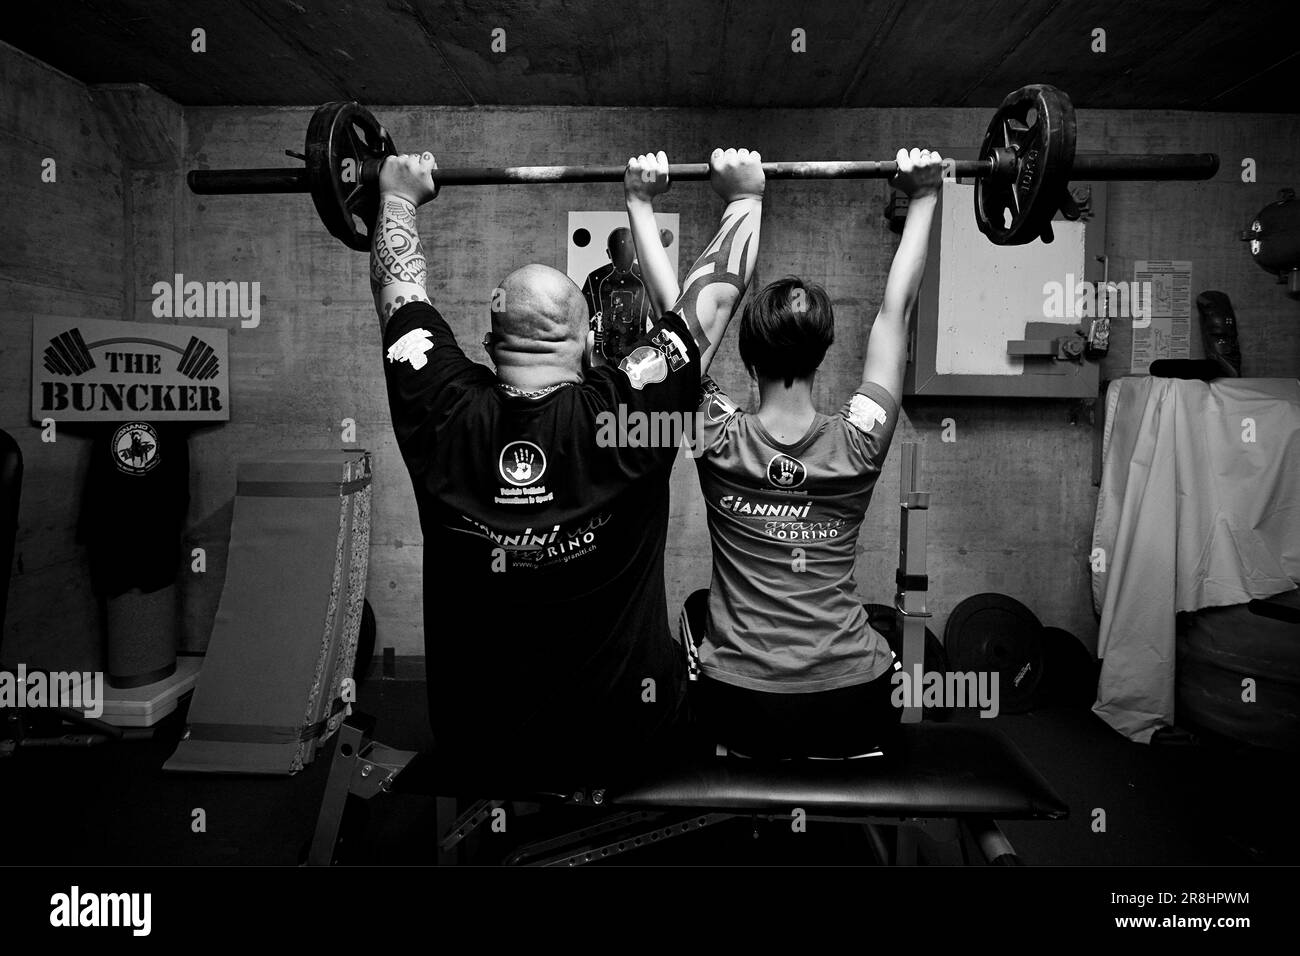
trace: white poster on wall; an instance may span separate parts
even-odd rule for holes
[[[1192,263],[1188,261],[1154,260],[1140,260],[1135,263],[1135,289],[1142,290],[1140,297],[1145,315],[1142,319],[1134,318],[1131,366],[1131,374],[1147,374],[1151,363],[1160,359],[1186,359],[1190,357],[1191,310],[1191,279]]]
[[[927,281],[938,284],[933,306],[937,310],[934,367],[936,375],[987,375],[1018,376],[1024,374],[1025,359],[1007,354],[1007,341],[1024,339],[1029,322],[1069,322],[1055,308],[1062,298],[1049,290],[1067,284],[1073,292],[1074,278],[1085,272],[1086,225],[1082,222],[1054,222],[1055,241],[1049,244],[1038,242],[1017,246],[995,246],[984,240],[971,213],[974,186],[946,181],[942,185],[937,260],[928,267],[934,272]]]

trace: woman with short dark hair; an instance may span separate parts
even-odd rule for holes
[[[740,411],[712,379],[703,378],[696,450],[714,560],[710,589],[691,595],[683,614],[685,644],[698,646],[696,709],[709,733],[730,750],[754,757],[852,757],[887,749],[900,715],[890,700],[894,658],[883,637],[871,628],[854,583],[857,535],[886,456],[898,416],[910,316],[919,289],[943,165],[937,152],[900,149],[894,185],[911,197],[907,220],[874,324],[860,384],[835,415],[820,414],[811,400],[815,375],[835,337],[831,300],[819,285],[788,275],[754,294],[742,311],[739,336],[740,355],[760,394],[757,412]],[[664,255],[632,224],[655,306],[666,309],[677,297],[671,270],[651,261]]]

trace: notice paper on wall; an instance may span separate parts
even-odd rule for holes
[[[1135,263],[1135,289],[1140,290],[1141,316],[1134,308],[1131,374],[1147,374],[1151,363],[1159,359],[1186,359],[1190,357],[1191,310],[1191,261],[1140,260]]]

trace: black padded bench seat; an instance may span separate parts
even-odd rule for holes
[[[983,816],[998,819],[1059,819],[1068,815],[1068,806],[1001,732],[973,724],[922,723],[902,725],[901,745],[891,759],[877,757],[843,761],[785,761],[776,763],[721,757],[658,773],[654,779],[607,795],[605,804],[622,808],[767,811],[800,807],[806,811],[847,816],[882,817],[891,816],[926,817]]]
[[[890,756],[847,760],[763,762],[734,757],[699,758],[656,773],[651,779],[615,790],[577,793],[508,792],[510,788],[474,788],[480,798],[447,829],[440,848],[447,853],[506,801],[557,802],[603,807],[607,819],[558,839],[521,850],[517,858],[540,857],[548,865],[588,862],[737,816],[788,817],[797,807],[810,817],[866,824],[892,820],[954,820],[971,834],[989,861],[1019,862],[994,820],[1056,820],[1068,816],[1068,806],[1001,731],[975,723],[923,723],[901,725],[900,742]],[[381,792],[407,792],[441,796],[440,805],[467,788],[467,781],[445,777],[432,754],[394,750],[372,740],[373,721],[355,714],[341,728],[308,862],[327,865],[333,856],[347,796],[367,799]]]

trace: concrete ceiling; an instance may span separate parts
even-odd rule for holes
[[[5,16],[0,38],[87,83],[143,82],[185,105],[310,105],[345,97],[370,104],[787,107],[994,107],[1009,90],[1030,82],[1047,82],[1063,87],[1079,107],[1295,112],[1300,82],[1300,40],[1295,30],[1296,0],[846,0],[816,3],[787,0],[450,0],[28,0]],[[206,53],[191,53],[191,30],[206,30]],[[807,53],[792,53],[792,29],[805,30]],[[1091,52],[1092,31],[1105,29],[1107,53]],[[505,30],[505,53],[491,51],[494,29]]]

